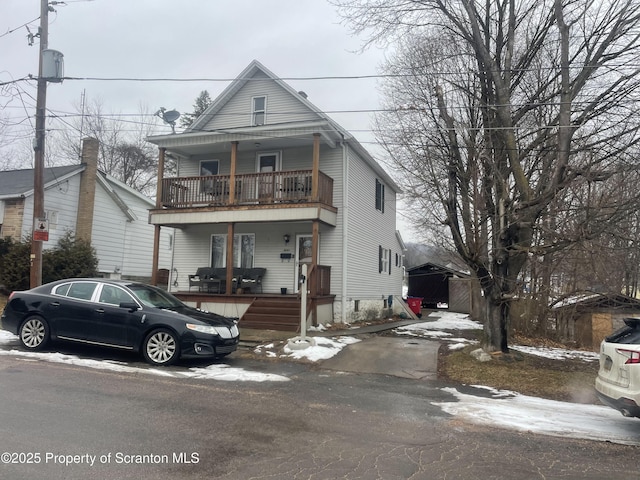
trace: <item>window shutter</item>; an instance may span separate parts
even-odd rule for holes
[[[392,256],[392,252],[391,249],[389,249],[388,262],[389,275],[391,275],[392,269],[391,260]]]
[[[384,197],[384,184],[382,184],[377,178],[376,180],[375,203],[375,208],[383,213],[384,213],[384,202],[385,204]]]
[[[383,249],[381,245],[379,245],[379,273],[382,273],[383,269]]]

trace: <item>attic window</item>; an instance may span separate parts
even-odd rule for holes
[[[261,96],[257,97],[252,97],[252,125],[255,126],[264,125],[266,116],[266,96]]]

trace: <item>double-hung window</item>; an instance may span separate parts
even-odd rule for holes
[[[375,190],[375,208],[384,214],[385,192],[385,188],[383,183],[376,179]]]
[[[252,98],[252,125],[257,126],[264,125],[266,120],[266,96],[258,96]]]
[[[254,264],[255,240],[255,234],[235,234],[233,248],[233,267],[253,268]],[[212,235],[211,252],[211,266],[214,268],[222,268],[226,267],[227,246],[227,235],[222,234],[218,235]]]
[[[391,274],[391,250],[379,246],[379,273],[387,273]]]

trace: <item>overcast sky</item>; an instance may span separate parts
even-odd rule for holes
[[[373,110],[379,107],[378,79],[293,80],[298,77],[343,77],[377,75],[387,52],[375,47],[359,52],[363,39],[352,36],[339,19],[335,8],[325,0],[67,0],[64,5],[55,5],[49,16],[49,47],[64,54],[64,73],[66,77],[130,78],[233,79],[255,58],[297,90],[304,90],[314,104],[351,132],[381,161],[381,151],[375,147],[371,129],[373,113],[340,113],[340,111]],[[75,113],[84,91],[88,101],[100,100],[106,113],[137,114],[143,106],[151,113],[163,107],[189,113],[198,94],[207,89],[213,99],[228,85],[227,81],[169,82],[66,80],[61,84],[49,84],[47,91],[47,108],[55,114]],[[38,74],[38,41],[29,47],[27,35],[38,31],[40,0],[0,0],[0,83]],[[25,142],[33,137],[36,87],[34,81],[0,87],[0,105],[3,119],[20,126],[12,128],[11,138]],[[159,133],[170,133],[169,127],[165,127]]]
[[[325,0],[68,0],[50,13],[49,48],[63,52],[66,77],[225,79],[234,78],[255,58],[281,78],[375,75],[385,53],[378,48],[356,53],[362,42],[349,34],[347,27],[340,24],[334,7]],[[137,113],[142,103],[152,112],[161,107],[189,112],[199,92],[206,89],[214,99],[229,83],[224,81],[182,82],[152,82],[67,80],[60,84],[49,84],[47,106],[54,111],[71,112],[85,90],[88,99],[99,99],[106,110],[116,113]],[[40,0],[0,0],[0,82],[21,78],[30,74],[37,75],[38,45],[28,46],[27,27],[18,28],[28,21],[32,33],[37,32]],[[375,109],[379,105],[376,79],[340,80],[286,80],[296,89],[306,91],[311,101],[324,111]],[[367,144],[373,138],[365,132],[371,128],[371,114],[349,115],[330,113],[333,118]],[[28,114],[33,115],[34,101],[27,95],[21,99],[13,97],[7,109],[12,117],[25,119],[26,114],[21,100],[25,100]],[[18,86],[35,97],[35,82],[21,82]],[[5,90],[2,101],[8,98]]]

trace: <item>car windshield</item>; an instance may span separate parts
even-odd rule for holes
[[[129,285],[129,289],[133,292],[143,305],[160,308],[169,309],[181,308],[185,305],[171,294],[160,289],[145,285],[139,284]]]

